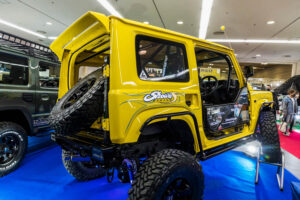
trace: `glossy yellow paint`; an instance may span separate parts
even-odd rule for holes
[[[210,140],[206,138],[203,128],[202,117],[202,108],[196,60],[194,48],[199,47],[227,54],[231,58],[240,83],[240,87],[245,87],[245,78],[232,50],[224,46],[172,31],[141,23],[112,16],[108,17],[94,12],[88,12],[67,29],[50,47],[58,56],[62,62],[61,71],[61,78],[59,90],[59,97],[65,94],[76,82],[75,74],[76,70],[75,60],[77,55],[82,52],[100,35],[107,34],[110,40],[109,47],[110,61],[109,72],[105,72],[106,76],[109,76],[110,82],[110,88],[108,96],[109,112],[109,122],[106,128],[110,133],[110,138],[112,142],[117,144],[132,143],[137,141],[140,135],[140,129],[147,119],[155,115],[188,111],[193,113],[197,118],[199,133],[200,131],[201,144],[204,150],[218,146],[254,133],[259,110],[263,102],[272,101],[272,97],[271,93],[253,91],[251,86],[247,86],[249,92],[251,120],[249,126],[245,125],[243,131],[238,134],[218,140]],[[187,54],[190,78],[189,82],[155,82],[140,80],[137,74],[135,40],[137,35],[142,35],[154,37],[184,44]],[[144,97],[154,91],[160,91],[163,93],[171,93],[174,98],[164,101],[157,101],[145,102]],[[185,121],[189,126],[193,134],[195,151],[199,153],[199,143],[193,119],[189,116],[179,116],[175,118]],[[186,106],[186,100],[191,102],[190,106]]]

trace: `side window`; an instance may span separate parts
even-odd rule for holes
[[[27,85],[28,83],[28,60],[25,58],[0,52],[0,84],[19,85]]]
[[[78,80],[80,80],[91,73],[97,70],[98,69],[99,69],[98,67],[90,66],[80,66],[79,69],[79,75]]]
[[[234,68],[231,63],[230,58],[226,55],[219,53],[202,49],[200,48],[196,48],[195,50],[197,62],[197,65],[200,77],[202,78],[206,76],[213,76],[217,78],[217,80],[222,81],[228,81],[229,79],[232,81],[237,81],[238,83],[238,79]]]
[[[59,82],[60,66],[58,65],[45,62],[41,62],[43,61],[39,62],[39,79],[40,87],[53,88],[58,88]]]
[[[137,36],[136,41],[136,45],[137,67],[138,75],[141,80],[152,81],[157,81],[180,82],[189,82],[189,72],[186,53],[185,46],[182,44],[154,38],[143,36]]]

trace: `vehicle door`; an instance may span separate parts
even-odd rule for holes
[[[11,109],[18,110],[20,109],[25,110],[31,114],[35,113],[35,78],[32,74],[32,70],[29,66],[31,61],[26,57],[20,56],[12,53],[8,53],[4,51],[0,51],[0,109]]]
[[[203,110],[204,125],[206,137],[211,140],[218,140],[232,136],[240,133],[244,133],[244,129],[247,125],[249,121],[249,104],[247,87],[242,87],[242,79],[237,77],[236,69],[229,55],[225,53],[205,49],[196,46],[195,51],[197,63],[197,67],[199,76],[199,81]]]
[[[58,89],[59,81],[60,67],[59,65],[54,63],[43,61],[39,61],[37,69],[38,71],[37,79],[36,96],[36,111],[35,126],[46,126],[48,125],[47,118],[49,115],[52,109],[56,103],[58,95]]]

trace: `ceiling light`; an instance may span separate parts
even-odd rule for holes
[[[54,40],[58,38],[55,36],[50,36],[46,38],[49,38],[47,39]]]
[[[97,0],[110,14],[115,16],[123,18],[123,17],[110,3],[106,0]]]
[[[206,37],[207,30],[210,17],[211,10],[213,2],[213,0],[202,0],[201,16],[200,21],[199,34],[199,38],[201,39],[205,39]]]
[[[183,23],[183,21],[177,21],[177,24],[182,25]]]
[[[260,63],[263,65],[267,65],[269,63],[265,62]]]
[[[149,24],[149,22],[147,21],[142,22],[145,24]]]
[[[4,20],[0,19],[0,24],[4,24],[5,25],[19,30],[25,32],[36,36],[41,38],[45,38],[47,37],[43,35],[30,30],[19,26],[11,23]]]
[[[300,44],[300,40],[267,40],[251,39],[207,39],[207,40],[212,42],[227,43],[229,42],[234,43],[263,43],[280,44]]]
[[[267,24],[270,25],[275,24],[275,21],[267,21]]]
[[[256,57],[261,57],[261,55],[259,54],[257,54]]]
[[[52,25],[52,22],[46,22],[46,25]]]

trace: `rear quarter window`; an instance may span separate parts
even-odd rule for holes
[[[138,75],[141,80],[150,81],[176,82],[189,82],[189,71],[188,66],[185,46],[183,44],[155,38],[140,35],[136,37],[136,49],[137,65],[137,69]]]
[[[0,84],[13,85],[28,85],[28,70],[29,72],[28,65],[28,59],[22,57],[9,54],[0,52]]]

